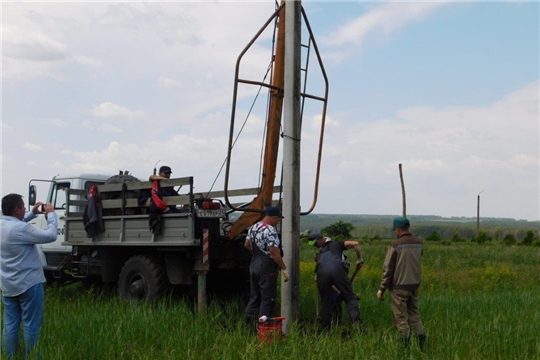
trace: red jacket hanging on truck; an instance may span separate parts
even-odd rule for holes
[[[160,181],[158,180],[154,180],[152,185],[151,194],[151,199],[149,209],[149,228],[153,234],[160,234],[162,230],[162,223],[161,214],[169,212],[170,208],[165,204],[162,198],[161,192]]]

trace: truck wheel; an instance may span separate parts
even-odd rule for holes
[[[118,175],[115,175],[106,180],[105,185],[112,184],[119,184],[123,183],[136,182],[140,181],[139,179],[131,175],[127,174],[122,174]],[[121,192],[116,193],[106,193],[102,195],[102,200],[109,200],[120,199],[123,197]],[[103,215],[122,215],[120,209],[104,209]],[[129,191],[125,193],[126,199],[138,199],[138,191]],[[140,209],[126,209],[126,215],[133,215],[140,214]]]
[[[151,256],[138,255],[132,257],[125,263],[119,276],[118,291],[121,297],[128,301],[154,301],[162,294],[166,287],[166,277],[164,272],[164,268],[161,261],[155,257]]]

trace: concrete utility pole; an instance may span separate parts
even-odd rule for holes
[[[283,144],[283,218],[282,234],[284,257],[284,261],[290,276],[289,282],[281,284],[281,315],[286,317],[283,327],[284,333],[288,332],[291,323],[297,320],[299,312],[299,260],[300,242],[299,238],[300,208],[300,142],[301,130],[300,107],[301,51],[301,1],[290,1],[285,1],[285,72],[284,95]]]
[[[483,190],[479,192],[477,196],[477,233],[476,231],[477,236],[479,235],[480,227],[480,193],[484,191],[485,190]]]

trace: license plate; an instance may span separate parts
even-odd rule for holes
[[[225,218],[226,216],[226,209],[197,209],[196,213],[198,217],[205,218]]]

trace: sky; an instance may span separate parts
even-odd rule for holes
[[[539,99],[540,77],[540,13],[539,2],[345,2],[302,1],[330,83],[318,198],[314,213],[401,215],[402,199],[398,165],[402,164],[407,200],[407,214],[476,217],[478,193],[481,197],[481,216],[540,221]],[[2,2],[2,121],[1,196],[14,192],[27,196],[29,179],[86,173],[114,174],[123,169],[146,181],[156,163],[173,167],[173,177],[194,176],[195,191],[223,190],[225,172],[220,170],[227,155],[236,61],[240,53],[274,11],[273,1],[247,2]],[[257,187],[267,94],[260,95],[249,117],[249,110],[259,89],[254,86],[240,86],[234,137],[239,136],[231,157],[229,189]],[[301,139],[301,206],[304,211],[312,204],[317,149],[322,109],[320,102],[312,101],[305,105]],[[240,73],[243,78],[260,81],[264,76],[271,55],[272,31],[267,28],[242,60]],[[308,93],[324,94],[321,71],[311,54],[307,82]],[[281,179],[279,162],[277,184]],[[303,42],[308,31],[302,30]]]

